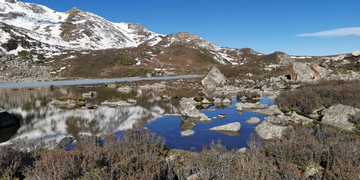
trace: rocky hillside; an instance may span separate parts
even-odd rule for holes
[[[92,13],[73,8],[65,12],[59,12],[38,4],[26,3],[16,0],[0,0],[0,82],[36,81],[51,80],[55,78],[108,78],[138,76],[163,76],[189,74],[206,74],[211,66],[229,65],[238,66],[238,71],[249,73],[253,70],[269,71],[280,66],[285,67],[295,61],[310,61],[318,59],[311,57],[293,57],[281,52],[265,55],[249,48],[236,49],[217,46],[213,43],[194,34],[183,32],[166,35],[157,34],[143,27],[139,24],[125,23],[114,23]],[[231,68],[230,72],[237,72]],[[335,57],[326,57],[330,60]]]

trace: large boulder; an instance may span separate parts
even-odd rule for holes
[[[315,73],[308,64],[299,62],[295,62],[290,66],[289,67],[289,71],[291,78],[291,80],[294,80],[302,82],[306,82],[313,81],[315,78]]]
[[[227,81],[226,77],[224,76],[216,66],[214,66],[207,75],[201,82],[202,82],[202,85],[207,86],[214,86],[225,85],[225,84]]]
[[[229,131],[236,132],[240,131],[241,127],[241,124],[238,122],[233,122],[235,123],[231,123],[219,126],[216,126],[208,130],[217,131]]]
[[[3,128],[11,126],[19,126],[20,124],[20,120],[15,115],[11,114],[4,110],[0,108],[0,129]]]
[[[200,121],[211,121],[211,119],[209,118],[203,113],[198,110],[194,104],[195,100],[194,102],[193,98],[187,98],[183,97],[180,101],[180,110],[183,116],[189,117],[200,118]]]
[[[349,130],[354,130],[355,128],[353,120],[355,115],[360,112],[360,109],[355,108],[351,106],[341,105],[343,104],[339,104],[337,105],[331,106],[327,109],[324,110],[324,115],[321,122],[325,124],[331,125],[342,129]]]
[[[292,128],[291,126],[283,126],[272,124],[272,123],[265,120],[260,124],[255,129],[256,134],[263,139],[281,138],[284,133],[285,133],[287,129]]]
[[[320,61],[315,61],[317,62],[312,63],[311,68],[314,72],[315,76],[315,80],[322,79],[328,76],[329,74],[329,69],[327,65]]]
[[[292,61],[291,56],[285,53],[278,51],[275,52],[275,53],[278,63],[282,65],[288,65],[292,64],[293,60]]]

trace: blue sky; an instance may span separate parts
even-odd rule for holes
[[[139,23],[153,32],[167,35],[178,32],[187,32],[195,34],[214,43],[219,46],[235,48],[241,48],[248,47],[260,52],[268,54],[277,51],[282,51],[292,55],[325,55],[347,53],[360,50],[360,0],[220,0],[184,0],[180,1],[162,0],[136,0],[132,1],[116,0],[97,1],[93,0],[63,0],[59,1],[49,0],[22,0],[26,2],[41,4],[60,12],[66,11],[74,7],[97,14],[112,22],[124,22]]]

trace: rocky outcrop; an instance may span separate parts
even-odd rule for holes
[[[4,110],[0,108],[0,129],[12,126],[19,126],[20,124],[20,120],[15,115],[11,114]]]
[[[278,138],[282,137],[282,135],[289,129],[293,127],[289,126],[283,126],[275,125],[272,123],[265,120],[260,124],[255,129],[256,134],[263,139],[267,139]]]
[[[201,81],[203,86],[214,86],[225,85],[225,84],[227,81],[226,77],[224,76],[216,66],[214,66],[203,80]]]
[[[302,82],[306,82],[314,80],[315,76],[315,74],[314,72],[308,64],[299,62],[295,62],[290,66],[289,67],[289,71],[291,78],[291,80],[301,81]]]
[[[193,98],[187,98],[183,97],[180,101],[180,110],[183,116],[189,117],[200,118],[200,121],[211,121],[211,119],[209,118],[203,113],[198,110],[194,104],[195,100],[194,102]]]
[[[236,132],[240,131],[241,127],[241,124],[238,122],[233,122],[235,123],[231,123],[220,126],[217,126],[210,129],[208,130],[215,131],[229,131]]]
[[[360,56],[360,50],[358,51],[352,52],[352,55],[358,57],[356,56]]]
[[[323,79],[329,75],[329,69],[328,67],[323,60],[320,59],[310,64],[306,63],[297,62],[291,63],[293,64],[289,66],[289,71],[291,78],[291,80],[294,80],[302,82],[308,82],[317,81],[321,79]]]
[[[329,107],[329,108],[324,110],[324,115],[321,122],[323,123],[343,129],[348,130],[354,130],[355,127],[353,122],[356,114],[360,112],[360,109],[355,108],[351,106],[341,105],[343,104],[340,104]]]

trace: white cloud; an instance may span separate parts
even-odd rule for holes
[[[333,37],[346,36],[353,35],[360,36],[360,27],[354,27],[350,28],[342,28],[330,30],[324,31],[319,32],[311,33],[298,34],[297,36],[304,37],[308,36],[325,37]]]

